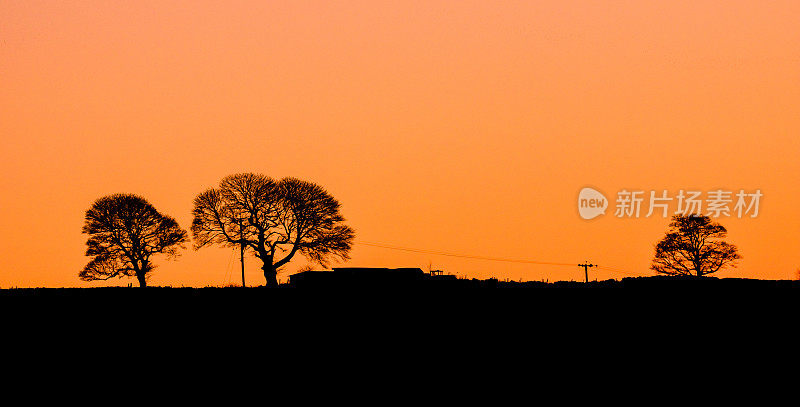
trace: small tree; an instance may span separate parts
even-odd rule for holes
[[[343,224],[344,218],[340,213],[340,204],[323,188],[313,183],[293,178],[285,178],[278,181],[260,174],[246,173],[227,176],[220,183],[219,187],[207,190],[197,196],[194,201],[192,231],[197,249],[209,244],[248,247],[263,264],[262,269],[268,286],[277,285],[277,269],[286,264],[299,252],[308,259],[324,267],[331,258],[347,259],[354,236],[354,230]]]
[[[669,275],[703,276],[714,273],[729,266],[735,268],[737,260],[741,258],[735,245],[722,241],[727,235],[727,230],[720,224],[712,221],[708,216],[690,215],[677,215],[672,218],[668,233],[657,243],[651,269],[659,273]]]
[[[85,281],[100,280],[107,280],[114,277],[136,277],[141,287],[146,287],[147,276],[154,268],[150,258],[156,254],[165,254],[171,257],[178,256],[178,248],[183,248],[187,238],[187,232],[179,227],[178,223],[172,218],[161,214],[144,198],[129,194],[115,194],[98,199],[85,214],[85,223],[81,232],[89,234],[86,255],[94,257],[79,274],[80,279]]]

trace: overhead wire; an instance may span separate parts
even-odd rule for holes
[[[438,255],[461,258],[473,259],[493,261],[532,264],[566,266],[575,266],[575,263],[550,262],[526,259],[515,259],[499,257],[495,257],[461,254],[448,252],[437,250],[420,249],[372,242],[358,242],[358,244],[369,246],[417,253]]]
[[[577,263],[556,262],[527,259],[519,259],[500,257],[496,257],[456,253],[438,250],[413,248],[403,246],[367,241],[359,241],[357,244],[373,247],[424,254],[428,254],[460,258],[480,260],[527,264],[562,266],[576,266]],[[597,269],[628,276],[641,276],[641,273],[635,273],[621,268],[605,266],[596,266]]]

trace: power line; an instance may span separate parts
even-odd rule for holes
[[[374,242],[359,241],[358,244],[386,249],[426,254],[438,255],[451,257],[491,261],[505,262],[525,264],[549,265],[558,266],[575,266],[577,263],[571,263],[553,262],[525,259],[518,259],[462,254],[436,250],[413,248]],[[636,273],[626,270],[614,267],[600,266],[594,265],[598,269],[628,276],[641,276],[641,273]]]
[[[608,271],[613,272],[611,273],[622,274],[628,276],[636,276],[634,277],[642,276],[642,273],[638,273],[632,272],[627,270],[614,267],[598,266],[597,268],[601,270]]]
[[[565,266],[574,266],[576,263],[569,263],[551,262],[523,259],[515,259],[462,254],[441,251],[437,250],[418,249],[372,242],[358,242],[358,244],[369,246],[417,253],[438,255],[461,258],[506,262],[530,264]]]

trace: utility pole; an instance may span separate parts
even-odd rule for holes
[[[245,274],[244,257],[245,245],[243,239],[240,245],[240,256],[241,268],[242,282],[242,286],[244,287],[246,286],[245,279]]]
[[[240,239],[239,241],[240,245],[240,259],[241,265],[242,287],[246,287],[245,278],[244,251],[245,253],[245,240],[243,235],[244,231],[244,219],[238,219],[239,223]]]
[[[579,267],[583,267],[584,268],[585,276],[585,283],[588,283],[588,268],[592,267],[596,267],[599,265],[593,264],[589,264],[588,261],[583,264],[578,264]]]

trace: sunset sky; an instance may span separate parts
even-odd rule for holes
[[[114,192],[138,193],[188,229],[193,198],[228,174],[249,171],[276,177],[294,176],[319,183],[341,202],[344,216],[356,231],[356,243],[347,266],[437,268],[466,277],[535,280],[583,280],[579,267],[496,262],[389,250],[358,243],[367,242],[470,255],[577,264],[585,260],[622,271],[592,270],[591,278],[603,279],[647,274],[655,243],[664,233],[669,220],[659,216],[635,219],[614,217],[613,202],[619,190],[682,190],[762,190],[758,218],[720,218],[743,257],[738,268],[720,273],[719,277],[796,279],[800,258],[800,11],[799,1],[348,1],[23,1],[0,1],[0,287],[136,285],[136,279],[86,283],[76,277],[86,263],[82,216],[95,199]],[[195,251],[189,246],[175,262],[159,257],[149,285],[206,286],[240,281],[233,249],[211,247]],[[577,193],[589,185],[613,200],[605,216],[583,221],[577,212]],[[265,284],[258,259],[246,260],[248,284]],[[307,263],[299,256],[278,277],[282,280]]]

